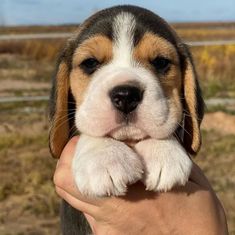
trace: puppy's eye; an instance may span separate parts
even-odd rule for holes
[[[165,74],[163,73],[166,73],[168,71],[171,65],[171,61],[168,59],[164,57],[159,56],[157,57],[153,60],[150,62],[155,68],[157,72]]]
[[[89,59],[85,59],[80,65],[80,66],[84,71],[85,72],[88,74],[91,74],[99,67],[100,63],[96,58],[87,58]]]

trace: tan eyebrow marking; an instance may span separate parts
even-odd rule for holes
[[[150,61],[159,56],[165,57],[171,60],[173,64],[172,64],[170,72],[162,79],[157,78],[161,84],[164,92],[167,97],[171,97],[175,99],[180,96],[182,79],[181,78],[181,73],[179,65],[179,60],[178,53],[173,45],[165,39],[159,36],[149,32],[146,32],[138,44],[135,48],[133,54],[134,59],[141,64],[146,68],[150,70],[154,73],[155,72],[151,66]]]
[[[112,41],[106,37],[102,35],[97,35],[93,37],[88,39],[81,44],[75,51],[72,62],[73,66],[73,68],[70,74],[70,85],[72,93],[75,98],[77,107],[80,105],[83,100],[85,94],[91,80],[90,75],[85,74],[79,66],[82,61],[88,58],[94,57],[95,58],[99,61],[103,63],[107,63],[112,60],[113,55],[112,46],[113,48]]]
[[[172,62],[179,63],[178,54],[174,46],[169,42],[165,39],[152,33],[148,32],[143,36],[140,41],[135,48],[134,53],[134,55],[133,55],[135,59],[141,61],[154,59],[157,56],[162,56],[168,58],[169,58],[174,61]]]
[[[81,63],[84,59],[90,58],[93,57],[100,61],[101,62],[107,62],[111,60],[113,56],[113,49],[112,51],[113,44],[111,40],[105,36],[101,35],[96,35],[86,40],[80,45],[78,47],[75,51],[72,62],[73,66],[74,67]]]

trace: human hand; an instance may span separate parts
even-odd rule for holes
[[[177,187],[171,191],[166,193],[157,193],[146,191],[141,183],[129,186],[127,195],[120,197],[96,198],[85,198],[76,188],[72,174],[71,165],[74,151],[78,138],[74,137],[66,146],[57,165],[54,178],[57,193],[75,208],[84,213],[95,235],[102,235],[106,234],[113,235],[127,234],[134,235],[157,235],[180,234],[195,235],[199,234],[210,235],[228,235],[225,213],[220,203],[206,178],[203,174],[199,167],[194,164],[189,182],[183,187]]]

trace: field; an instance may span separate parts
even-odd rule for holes
[[[0,103],[0,176],[1,180],[0,187],[0,235],[59,235],[59,199],[54,191],[52,179],[56,161],[50,157],[48,149],[48,132],[47,101],[38,102]],[[195,160],[205,172],[225,208],[228,220],[230,234],[235,235],[235,110],[235,106],[218,106],[213,108],[209,107],[202,125],[203,142],[202,149]],[[0,97],[48,95],[50,88],[50,81],[54,68],[56,55],[65,41],[61,40],[45,40],[6,42],[0,42]],[[195,63],[200,76],[200,82],[205,98],[235,98],[235,45],[227,45],[225,46],[211,46],[193,47],[192,52],[195,59]],[[235,23],[223,24],[219,23],[215,24],[204,23],[206,24],[173,24],[175,28],[186,41],[228,39],[235,39]],[[77,27],[73,26],[62,26],[60,27],[34,27],[0,28],[0,33],[5,34],[35,32],[71,32]]]

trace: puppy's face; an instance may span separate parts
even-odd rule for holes
[[[183,142],[190,153],[197,152],[200,144],[200,134],[199,127],[203,112],[199,107],[202,103],[196,78],[191,60],[186,49],[172,30],[160,17],[144,9],[130,6],[123,6],[108,9],[98,13],[90,18],[81,25],[80,30],[76,38],[70,40],[62,56],[58,69],[53,99],[56,100],[55,109],[52,114],[54,123],[51,133],[51,148],[55,155],[60,154],[61,149],[71,134],[71,128],[75,125],[77,130],[88,135],[100,137],[108,136],[126,142],[132,141],[136,142],[148,137],[160,139],[165,138],[174,133],[182,127],[183,110],[189,118],[185,119],[186,136]],[[74,113],[71,109],[71,102],[74,102]],[[66,121],[66,115],[73,121]],[[59,128],[65,132],[59,132]]]

